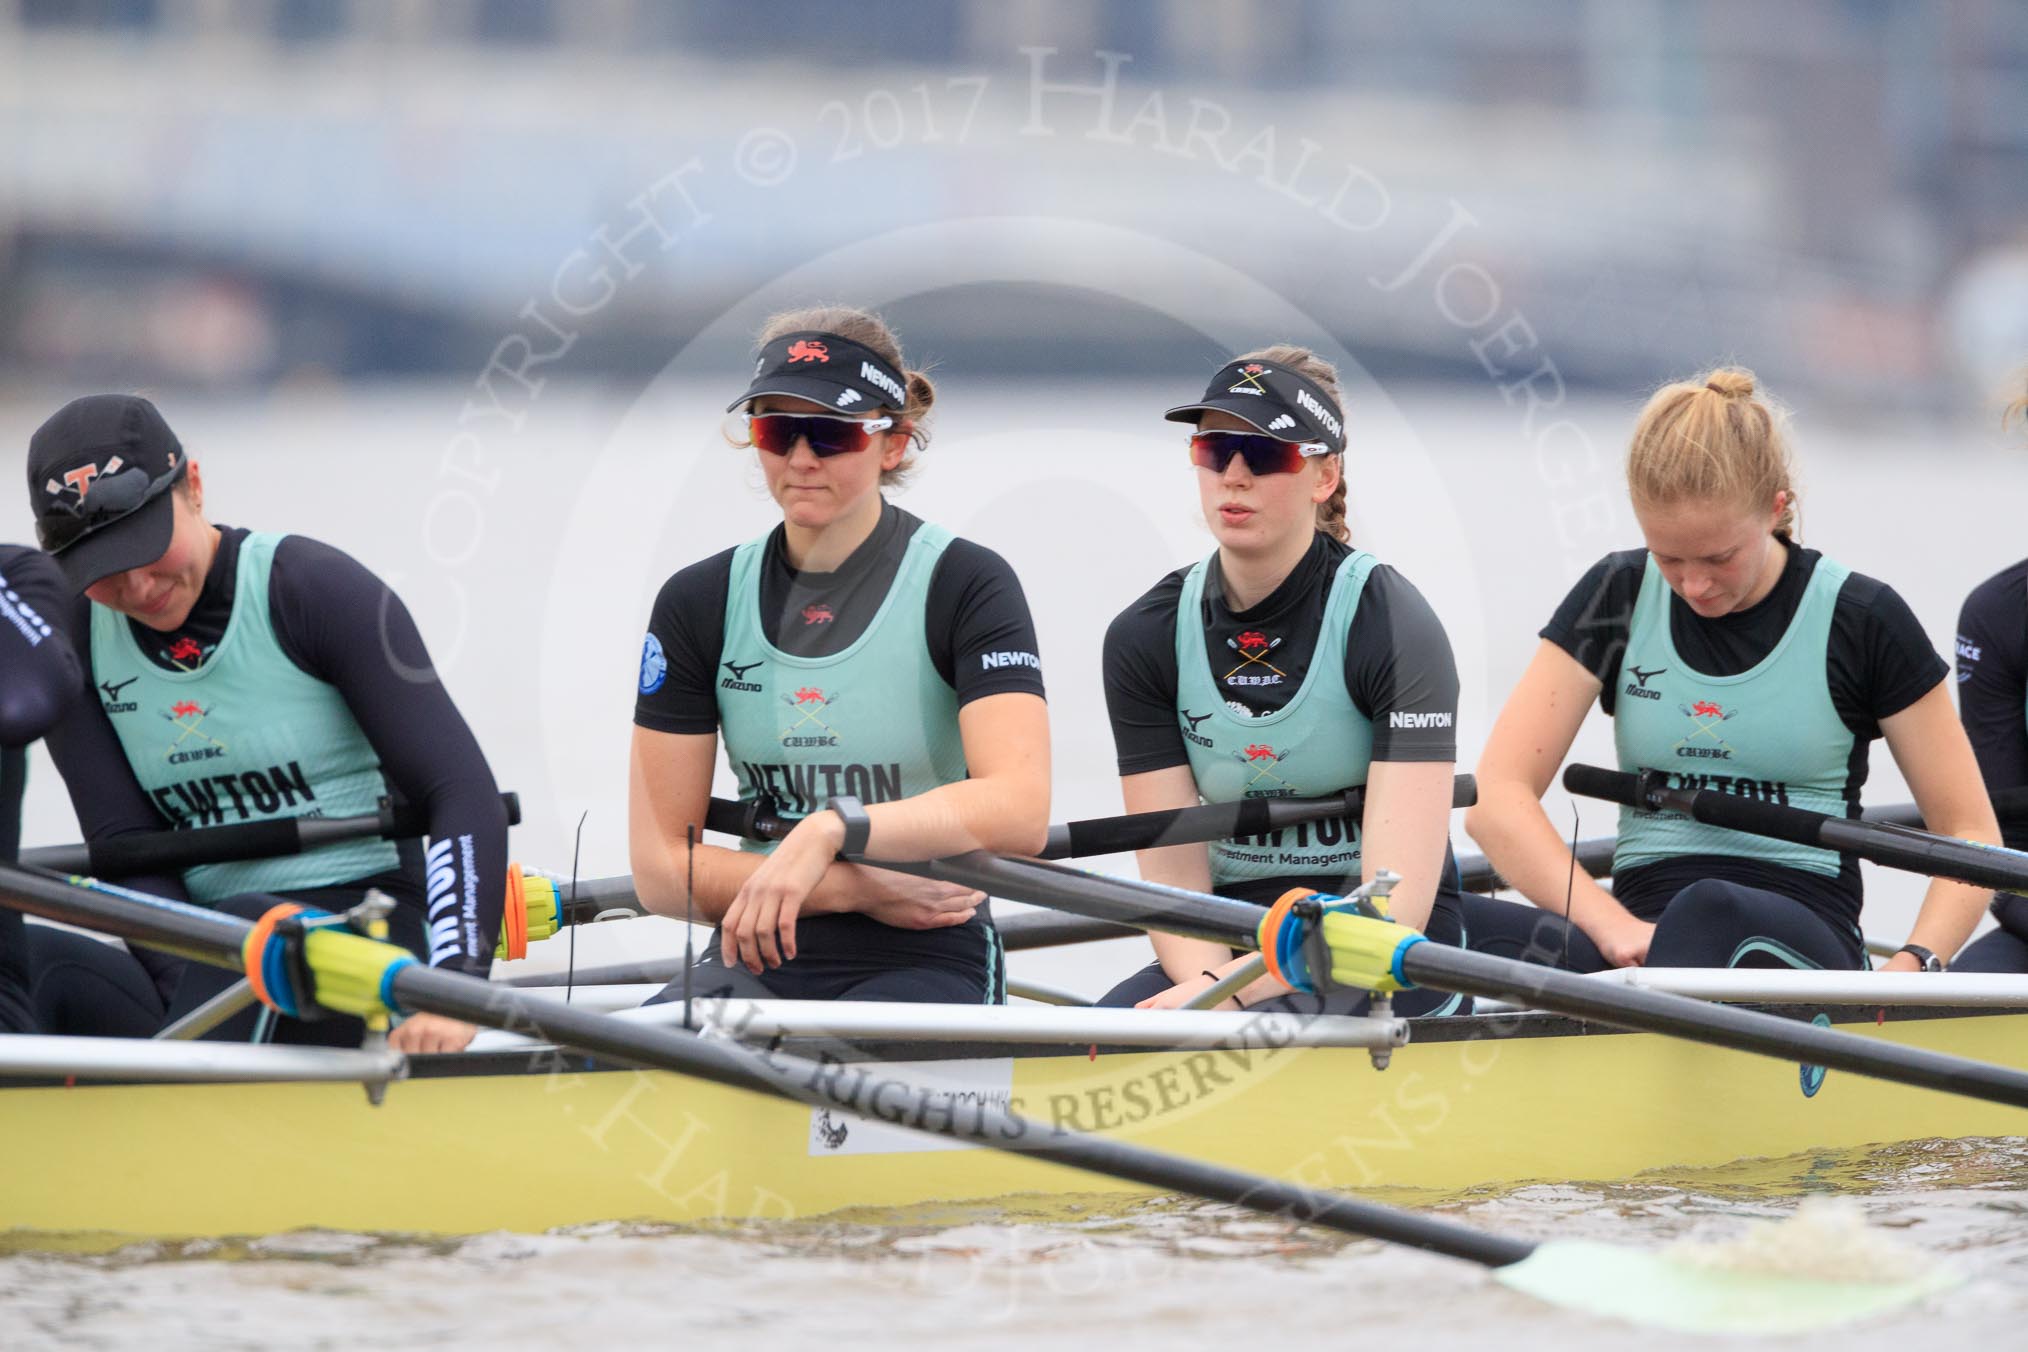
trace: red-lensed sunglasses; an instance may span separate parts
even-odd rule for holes
[[[895,420],[891,417],[864,419],[818,415],[776,413],[754,414],[745,414],[749,442],[760,450],[783,456],[790,454],[798,440],[806,440],[815,456],[822,458],[863,451],[871,444],[874,434],[892,427]]]
[[[1252,475],[1292,473],[1300,469],[1305,458],[1329,454],[1326,443],[1285,441],[1262,434],[1227,431],[1201,431],[1190,438],[1190,457],[1193,464],[1220,474],[1224,473],[1234,456],[1242,456]]]

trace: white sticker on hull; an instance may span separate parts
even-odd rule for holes
[[[846,1084],[855,1070],[863,1069],[871,1078],[889,1078],[933,1091],[924,1114],[931,1121],[953,1118],[962,1125],[984,1103],[1004,1109],[1009,1106],[1014,1062],[1009,1058],[916,1062],[857,1063],[845,1069]],[[906,1153],[982,1148],[969,1142],[910,1129],[831,1108],[811,1109],[808,1151],[809,1156]],[[880,1091],[876,1086],[869,1102],[896,1117],[917,1114],[916,1100],[895,1090]]]

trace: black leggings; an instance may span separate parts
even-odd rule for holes
[[[2028,973],[2028,942],[2006,929],[1995,929],[1964,948],[1948,966],[1951,971],[1996,974]]]
[[[1653,919],[1656,926],[1644,965],[1649,967],[1764,968],[1863,970],[1867,967],[1861,938],[1855,929],[1838,926],[1794,898],[1737,883],[1706,879],[1679,890]]]
[[[1583,973],[1602,971],[1609,965],[1590,938],[1559,915],[1531,904],[1467,893],[1460,896],[1470,951]]]
[[[1966,947],[1950,963],[1951,970],[1997,974],[2028,973],[2028,896],[2004,892],[1996,895],[1991,906],[1992,913],[1999,922],[1999,927]]]
[[[32,979],[25,922],[21,913],[10,908],[0,906],[0,1034],[38,1032],[38,1021],[34,1011]]]
[[[166,1005],[155,983],[137,958],[119,943],[109,943],[78,932],[38,924],[27,926],[35,1015],[41,1031],[53,1035],[147,1038],[163,1027]]]
[[[689,969],[689,992],[698,998],[783,999],[837,1001],[879,1001],[981,1005],[1005,1003],[1003,974],[983,964],[915,962],[903,966],[808,955],[757,976],[742,967],[726,965],[718,953],[709,952]],[[686,978],[679,976],[646,1003],[659,1004],[683,1000]]]

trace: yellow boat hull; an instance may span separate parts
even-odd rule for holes
[[[0,1089],[0,1137],[8,1164],[0,1189],[0,1224],[18,1248],[86,1234],[101,1239],[254,1235],[302,1227],[447,1234],[545,1229],[588,1222],[806,1218],[853,1208],[905,1208],[1034,1194],[1142,1194],[1145,1190],[1052,1165],[1047,1156],[961,1147],[666,1073],[585,1069],[575,1062],[513,1073],[428,1075],[392,1085],[379,1108],[356,1086],[340,1084],[155,1084]],[[1649,1035],[1571,1032],[1568,1022],[1533,1018],[1453,1020],[1440,1035],[1423,1031],[1379,1073],[1363,1051],[1305,1049],[1040,1056],[964,1062],[966,1083],[1036,1119],[1323,1187],[1440,1193],[1538,1180],[1611,1181],[1654,1170],[1698,1170],[1741,1160],[1936,1138],[2028,1134],[2028,1111],[1832,1072],[1812,1095],[1798,1066]],[[2028,1067],[2028,1013],[1845,1023],[1849,1031],[1987,1061]]]

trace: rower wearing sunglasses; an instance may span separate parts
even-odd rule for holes
[[[21,808],[26,784],[27,746],[48,731],[78,697],[81,670],[63,627],[70,594],[58,565],[38,549],[0,544],[0,860],[12,863],[18,858]],[[26,931],[20,911],[0,906],[0,1033],[36,1032]]]
[[[506,812],[484,756],[438,678],[406,608],[376,576],[345,554],[308,538],[211,525],[203,516],[204,479],[154,405],[139,397],[100,395],[73,400],[30,439],[28,485],[40,539],[77,594],[69,625],[86,657],[81,701],[47,738],[87,840],[285,817],[369,815],[391,793],[424,813],[431,843],[366,840],[325,845],[292,856],[194,867],[180,873],[122,880],[132,887],[257,918],[280,898],[342,912],[375,887],[395,900],[391,936],[434,965],[485,975],[495,950],[506,886]],[[46,1031],[145,1037],[230,985],[232,974],[39,926],[31,927],[38,1013]],[[211,1036],[240,1040],[270,1030],[277,1041],[356,1045],[364,1031],[357,1019],[273,1020],[248,1009],[219,1026]],[[414,1015],[395,1029],[390,1042],[411,1053],[462,1049],[475,1030],[437,1015]]]
[[[1209,557],[1167,576],[1113,620],[1104,647],[1105,684],[1126,811],[1139,813],[1260,796],[1319,796],[1367,785],[1364,825],[1329,820],[1254,838],[1142,851],[1140,872],[1151,881],[1269,905],[1294,887],[1342,894],[1383,865],[1404,877],[1391,896],[1394,917],[1442,942],[1461,942],[1460,911],[1447,864],[1459,684],[1447,633],[1421,594],[1397,571],[1349,544],[1343,471],[1344,416],[1334,367],[1302,347],[1274,346],[1236,358],[1217,372],[1201,400],[1169,410],[1168,419],[1196,424],[1188,451],[1205,520],[1218,546]],[[1246,960],[1220,944],[1154,934],[1157,961],[1114,988],[1100,1004],[1166,1008],[1182,1006]],[[1262,975],[1234,997],[1241,1008],[1352,1011],[1367,1003],[1362,992],[1320,1002]],[[1400,1014],[1454,1012],[1462,1001],[1441,993],[1409,991],[1396,999]]]
[[[787,998],[983,1003],[1003,1001],[1003,962],[985,897],[976,891],[837,860],[839,853],[909,862],[980,849],[1026,854],[1041,849],[1048,821],[1049,734],[1033,623],[1018,580],[999,556],[887,503],[881,491],[911,468],[911,450],[926,445],[933,388],[922,372],[906,370],[895,337],[877,315],[825,307],[778,316],[763,329],[755,378],[734,404],[783,519],[764,536],[680,570],[660,589],[644,640],[632,750],[629,836],[636,891],[650,910],[718,926],[704,959],[657,998],[729,993]],[[720,740],[743,800],[799,822],[780,843],[732,849],[685,840],[704,820]]]

